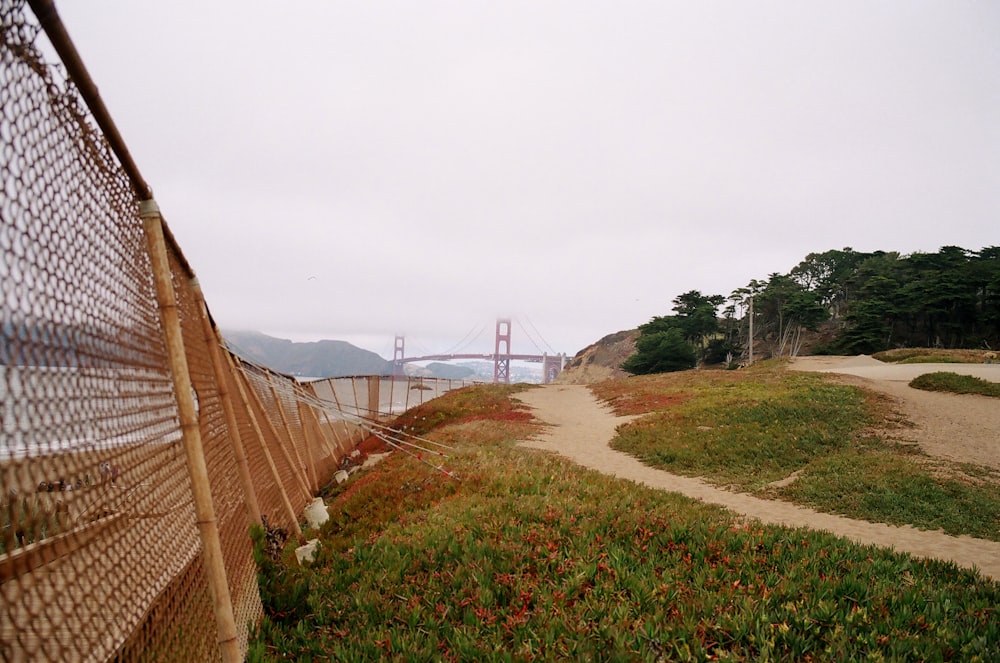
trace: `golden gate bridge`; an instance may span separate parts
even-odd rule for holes
[[[406,363],[426,361],[447,361],[465,359],[492,361],[494,366],[493,383],[510,384],[510,361],[522,361],[542,364],[542,383],[550,383],[564,368],[567,358],[565,353],[515,354],[511,352],[511,318],[500,318],[496,322],[495,344],[493,353],[455,353],[429,354],[412,357],[405,356],[405,336],[395,335],[393,359],[393,373],[397,376],[405,376],[404,367]]]

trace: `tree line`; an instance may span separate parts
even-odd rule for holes
[[[673,299],[673,315],[658,316],[641,326],[636,352],[621,368],[634,374],[682,370],[699,364],[735,363],[747,358],[751,328],[756,352],[763,356],[796,356],[809,333],[822,328],[830,340],[813,349],[813,353],[850,354],[870,353],[898,347],[995,348],[1000,344],[1000,247],[993,246],[974,251],[947,245],[935,253],[861,252],[848,248],[809,254],[787,274],[773,273],[765,280],[754,280],[728,295],[705,295],[694,289]]]

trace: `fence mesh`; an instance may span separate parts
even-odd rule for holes
[[[20,1],[0,0],[0,445],[0,659],[5,661],[218,660],[220,649],[202,536],[199,532],[172,371],[138,197],[74,85],[41,57],[39,27]],[[398,413],[464,383],[446,381],[350,378],[304,384],[241,360],[223,348],[181,254],[168,244],[168,258],[221,547],[240,651],[246,653],[248,634],[263,614],[247,525],[257,520],[254,503],[268,522],[294,532],[301,513],[365,434],[367,421]]]
[[[3,474],[2,611],[0,625],[3,657],[8,660],[107,659],[141,622],[147,605],[195,555],[197,538],[182,457],[176,453],[179,437],[174,400],[143,233],[131,188],[71,86],[54,78],[34,47],[36,32],[19,8],[4,3],[0,77],[0,170],[3,180],[0,202],[0,265],[3,431],[0,459]],[[149,555],[143,551],[169,541],[173,555]]]

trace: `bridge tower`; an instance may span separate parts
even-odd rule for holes
[[[543,353],[542,360],[542,380],[543,384],[551,383],[555,378],[564,369],[566,361],[566,353],[557,354],[551,357],[547,353]]]
[[[496,325],[496,338],[494,358],[494,383],[499,383],[510,384],[510,355],[511,323],[510,319],[498,319]],[[500,350],[503,345],[503,351]]]
[[[399,377],[405,376],[404,363],[403,361],[404,357],[405,337],[401,335],[396,335],[394,345],[393,370],[393,375]]]

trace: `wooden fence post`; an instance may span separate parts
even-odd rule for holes
[[[337,448],[341,453],[346,455],[350,453],[350,434],[346,429],[347,425],[345,421],[340,419],[344,428],[348,438],[346,442],[342,439],[335,423],[330,418],[329,414],[325,411],[323,411],[323,415],[328,427],[331,431],[337,444]]]
[[[202,291],[196,279],[192,279],[192,286],[201,316],[203,333],[210,355],[231,441],[244,494],[249,519],[252,524],[263,525],[259,505],[253,484],[245,451],[229,389],[227,368],[223,365],[219,345],[221,341],[213,326]]]
[[[344,444],[339,433],[334,425],[331,421],[326,409],[322,409],[322,413],[336,440],[339,449],[346,454],[350,452],[349,445]],[[343,413],[343,407],[336,393],[336,378],[331,378],[326,380],[330,388],[337,411]],[[309,385],[312,390],[312,394],[318,398],[315,387]],[[348,442],[350,442],[350,435],[348,432]]]
[[[300,401],[299,406],[300,417],[305,425],[306,415],[310,418],[315,428],[316,433],[320,436],[321,446],[325,448],[327,454],[337,460],[337,450],[323,429],[321,424],[312,406],[304,402]]]
[[[355,413],[357,417],[362,417],[360,403],[358,395],[356,381],[356,377],[352,376],[351,381],[352,389],[354,397],[354,403]]]
[[[184,343],[176,296],[174,291],[161,214],[154,199],[146,199],[139,204],[153,275],[180,422],[196,515],[203,550],[204,562],[213,604],[222,659],[227,663],[236,663],[242,660],[231,597],[223,559],[221,541],[213,503],[192,384],[185,353]]]
[[[309,496],[307,503],[312,500],[313,487],[316,483],[314,468],[306,464],[303,460],[298,450],[293,433],[290,422],[281,401],[281,396],[269,371],[267,374],[267,379],[268,385],[278,411],[281,422],[288,438],[288,442],[301,471],[306,483]]]
[[[390,378],[390,384],[389,382],[390,390],[389,401],[388,414],[390,418],[395,414],[393,410],[394,400],[394,391],[396,379],[395,375]]]
[[[380,408],[380,376],[367,376],[368,388],[368,414],[367,418],[375,422],[379,422],[381,413]]]
[[[243,385],[243,377],[236,367],[231,354],[227,350],[226,355],[232,371],[243,406],[247,410],[251,425],[258,440],[273,481],[278,491],[286,516],[291,524],[293,533],[300,543],[304,543],[304,536],[298,521],[297,513],[291,503],[282,481],[276,465],[269,450],[262,430],[250,403]]]
[[[270,417],[265,417],[264,421],[274,438],[278,443],[278,448],[288,465],[295,482],[296,487],[300,490],[304,500],[304,505],[309,505],[314,497],[306,485],[307,478],[299,474],[299,469],[287,447],[282,441],[282,439]],[[262,400],[256,390],[250,385],[248,379],[249,393],[248,398],[252,398],[262,412],[267,412]]]

